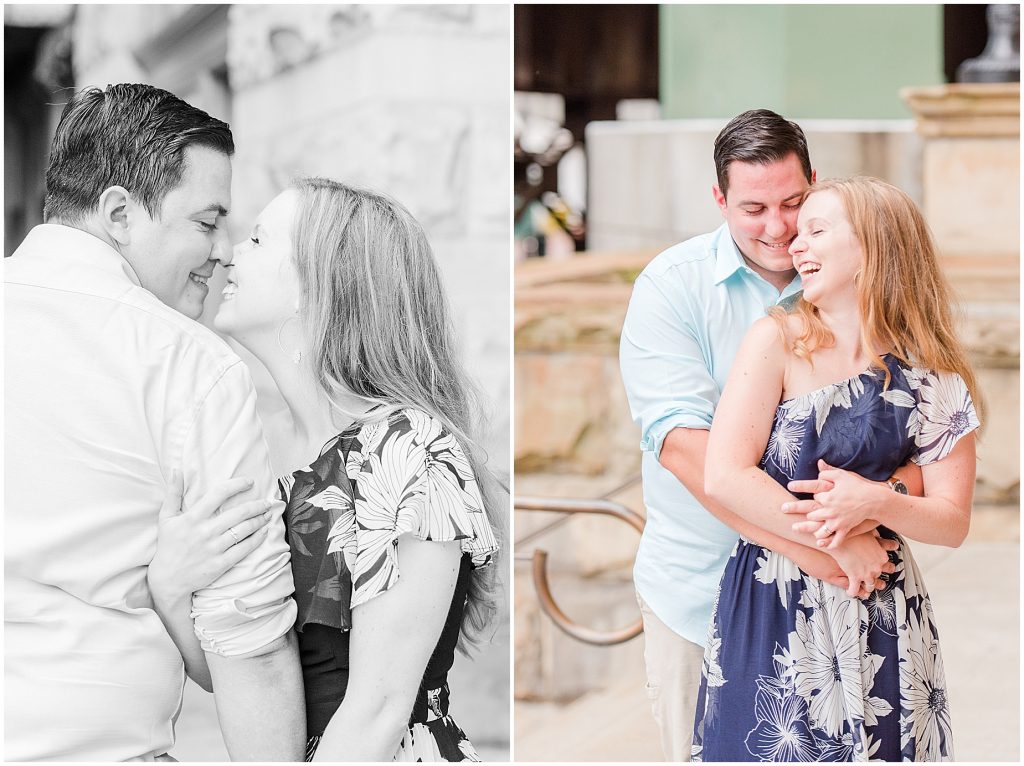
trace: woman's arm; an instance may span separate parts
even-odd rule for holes
[[[405,732],[427,664],[436,646],[449,611],[460,568],[461,546],[459,542],[421,541],[407,534],[399,537],[398,550],[402,576],[392,588],[353,609],[350,640],[349,681],[343,702],[330,721],[317,749],[315,760],[380,762],[392,760]]]
[[[754,323],[741,346],[716,411],[708,443],[705,474],[705,489],[710,498],[755,525],[779,537],[813,548],[818,547],[814,534],[793,530],[792,518],[779,511],[783,504],[796,499],[758,466],[769,438],[774,414],[782,395],[785,369],[786,351],[776,323],[773,318],[764,318]],[[879,574],[890,568],[884,544],[869,533],[850,538],[830,552],[849,579],[850,585],[847,591],[851,595],[862,593],[861,584],[874,586]]]
[[[812,548],[817,547],[814,535],[793,531],[791,519],[778,511],[782,504],[796,498],[758,467],[770,435],[774,413],[782,397],[786,354],[775,319],[763,318],[753,324],[742,344],[717,407],[708,443],[705,472],[705,490],[708,496],[749,522],[775,535]]]
[[[924,498],[894,493],[885,485],[867,481],[849,471],[825,465],[819,477],[833,483],[833,489],[816,496],[821,507],[805,515],[809,522],[825,522],[830,528],[840,530],[859,524],[861,513],[869,513],[881,524],[907,537],[925,543],[957,547],[963,542],[969,530],[976,469],[976,439],[972,432],[960,439],[945,458],[921,467]]]
[[[147,571],[147,580],[157,613],[183,658],[187,675],[206,691],[213,692],[212,682],[205,655],[195,634],[191,612],[192,592],[207,586],[259,545],[266,532],[269,504],[261,500],[244,502],[222,512],[217,511],[234,496],[253,487],[250,479],[232,479],[218,484],[193,508],[186,512],[182,509],[182,473],[175,469],[159,514],[157,549]]]
[[[705,492],[705,472],[709,432],[701,429],[675,428],[665,437],[658,461],[679,480],[700,504],[721,522],[753,542],[790,559],[803,571],[810,575],[845,589],[849,588],[849,579],[831,555],[774,534],[738,515],[710,497]]]

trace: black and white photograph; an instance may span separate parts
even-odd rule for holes
[[[509,513],[511,229],[510,5],[45,5],[5,5],[4,756],[7,761],[509,761],[510,755]]]

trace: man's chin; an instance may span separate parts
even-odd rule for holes
[[[795,271],[792,258],[786,250],[779,252],[762,246],[759,250],[761,254],[761,265],[768,270],[775,272],[780,272]]]
[[[171,307],[180,313],[197,322],[202,316],[204,309],[204,303],[197,303],[190,301],[185,301],[180,304]]]

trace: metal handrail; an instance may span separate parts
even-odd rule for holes
[[[643,626],[641,618],[623,629],[611,631],[601,631],[581,625],[570,619],[557,604],[551,592],[547,572],[547,550],[535,549],[532,556],[532,577],[542,611],[564,632],[575,639],[588,644],[603,646],[619,644],[634,638],[642,632]],[[515,497],[514,509],[524,511],[538,511],[571,514],[581,513],[612,516],[630,525],[639,532],[643,532],[645,521],[643,517],[624,505],[604,499],[598,500],[528,497]]]

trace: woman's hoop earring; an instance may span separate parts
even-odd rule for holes
[[[283,347],[282,340],[282,336],[284,329],[289,322],[298,318],[296,317],[288,317],[280,326],[277,333],[276,341],[279,348],[283,353],[288,354],[289,352]],[[301,349],[295,349],[290,354],[292,362],[297,365],[300,364],[302,357]]]

